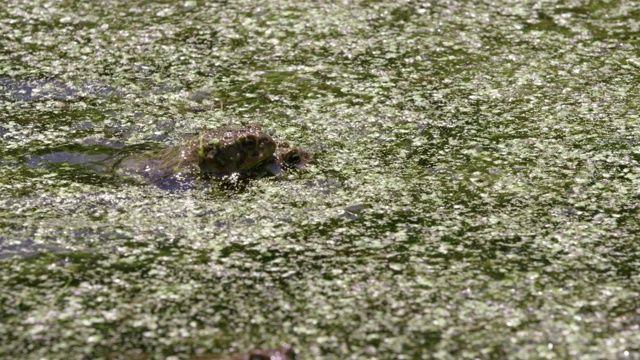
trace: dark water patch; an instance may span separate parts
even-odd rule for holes
[[[69,84],[54,80],[29,81],[0,78],[0,90],[2,94],[6,99],[16,101],[31,101],[54,100],[60,100],[65,101],[78,100],[89,97],[101,97],[105,98],[120,97],[125,94],[109,85],[103,85],[87,83],[73,84]]]
[[[39,156],[31,156],[27,162],[28,167],[34,168],[53,163],[66,163],[70,165],[87,164],[89,163],[102,161],[109,157],[109,155],[95,155],[79,153],[72,153],[64,151],[55,152],[46,154]]]
[[[41,253],[49,252],[58,253],[64,253],[70,251],[63,247],[58,247],[50,245],[36,243],[32,240],[26,239],[21,240],[18,242],[12,241],[8,234],[0,236],[0,261],[10,259],[16,257],[31,257]],[[28,238],[28,230],[20,227],[14,224],[5,224],[0,225],[0,227],[5,231],[9,232],[14,236],[22,235]]]

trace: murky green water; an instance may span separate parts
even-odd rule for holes
[[[200,352],[226,354],[291,342],[302,359],[640,358],[640,4],[632,1],[337,2],[297,1],[78,1],[12,0],[0,8],[0,357],[31,359],[88,359],[146,353],[158,359],[173,355],[183,359]],[[172,192],[96,171],[109,155],[167,146],[204,127],[258,122],[278,137],[316,152],[319,163],[311,171],[255,181],[240,192],[203,184],[192,191]]]

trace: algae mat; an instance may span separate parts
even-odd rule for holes
[[[13,0],[0,9],[0,357],[30,359],[158,358],[184,359],[203,353],[222,355],[291,343],[302,359],[640,358],[640,186],[640,4],[632,1],[339,1],[92,1]],[[188,191],[166,191],[104,171],[105,158],[167,146],[204,127],[258,123],[281,138],[315,152],[319,162],[310,171],[254,181],[235,191],[205,181]]]

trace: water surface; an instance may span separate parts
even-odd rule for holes
[[[640,5],[632,1],[428,2],[364,1],[324,2],[306,1],[136,1],[89,2],[24,0],[7,2],[0,10],[0,245],[0,357],[30,359],[89,359],[148,354],[151,358],[187,357],[200,353],[227,354],[290,342],[304,359],[640,358],[640,251],[638,215],[640,175],[639,29]],[[281,179],[261,179],[238,191],[203,183],[190,191],[172,192],[97,170],[95,165],[115,154],[169,146],[205,127],[258,123],[278,137],[317,153],[318,164],[307,172],[290,174]]]

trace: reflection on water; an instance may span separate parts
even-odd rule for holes
[[[80,153],[72,153],[64,151],[60,151],[42,155],[29,157],[27,161],[27,165],[32,168],[43,166],[56,163],[66,163],[70,165],[80,165],[101,162],[109,158],[109,155],[101,154],[92,155]]]
[[[107,84],[94,84],[87,82],[81,82],[78,84],[69,84],[56,80],[19,80],[0,77],[0,95],[10,100],[17,101],[39,101],[52,99],[67,101],[78,100],[87,97],[115,97],[124,95],[122,92]]]

